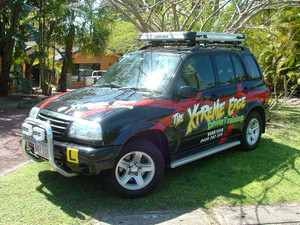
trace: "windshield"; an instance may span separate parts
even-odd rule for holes
[[[100,80],[95,84],[100,85],[110,85],[114,87],[127,88],[131,88],[139,90],[163,92],[165,89],[171,77],[179,62],[180,58],[180,54],[171,54],[151,52],[134,52],[136,53],[129,54],[125,56],[118,62],[108,70],[106,74],[102,76]]]

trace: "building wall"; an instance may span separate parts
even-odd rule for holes
[[[101,67],[101,70],[106,70],[110,68],[111,66],[112,65],[119,60],[120,56],[115,54],[116,55],[107,55],[97,56],[90,58],[84,54],[78,53],[73,56],[73,62],[74,64],[87,63],[100,63]]]
[[[74,54],[73,58],[73,62],[74,64],[89,63],[100,63],[100,69],[103,70],[108,70],[114,63],[118,61],[121,56],[120,56],[116,54],[109,55],[105,55],[90,57],[81,53],[76,53],[78,54]],[[85,86],[85,83],[83,82],[72,82],[72,73],[70,76],[70,85],[73,86],[78,87]]]

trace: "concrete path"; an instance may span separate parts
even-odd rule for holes
[[[175,225],[191,224],[194,225],[210,225],[214,224],[219,225],[234,225],[269,224],[279,224],[300,225],[300,204],[290,204],[286,205],[268,205],[246,206],[224,207],[216,207],[209,210],[199,209],[189,211],[185,210],[165,211],[129,212],[100,212],[96,214],[94,224],[99,225],[113,224],[117,225],[150,225],[154,224]]]

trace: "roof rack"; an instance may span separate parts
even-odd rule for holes
[[[238,46],[242,42],[246,40],[245,36],[242,34],[215,33],[210,32],[155,32],[151,33],[143,33],[139,35],[139,41],[147,41],[153,46],[179,45],[183,45],[194,46],[197,44],[222,44]]]

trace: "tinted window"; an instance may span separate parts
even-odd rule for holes
[[[245,79],[245,73],[242,65],[239,59],[237,59],[239,58],[233,55],[232,58],[234,68],[236,77],[238,81],[244,81]]]
[[[178,88],[182,86],[193,86],[199,89],[199,86],[197,78],[197,73],[193,67],[188,62],[185,66],[183,71],[181,75],[181,77],[177,85]]]
[[[216,58],[217,74],[218,72],[219,82],[221,86],[222,86],[230,84],[235,83],[235,76],[233,67],[230,55],[217,55]]]
[[[212,63],[210,56],[199,56],[188,60],[187,64],[186,64],[182,74],[182,76],[179,82],[178,86],[190,85],[196,87],[200,90],[204,90],[204,89],[216,86],[216,85],[213,68]]]
[[[256,63],[253,58],[253,57],[249,55],[245,55],[243,56],[244,58],[246,63],[245,64],[248,74],[250,80],[255,80],[260,79],[260,73]]]
[[[210,56],[200,56],[194,59],[194,66],[197,72],[201,82],[203,83],[205,88],[213,87],[216,86],[215,78],[214,73],[212,62]]]

